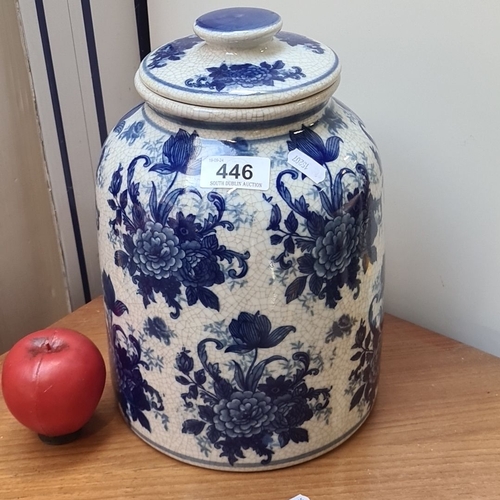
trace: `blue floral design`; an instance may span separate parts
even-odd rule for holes
[[[329,133],[333,134],[337,134],[341,129],[347,129],[348,127],[340,114],[336,112],[333,106],[328,106],[325,111],[323,118],[327,125]]]
[[[285,62],[278,60],[271,64],[262,61],[258,66],[250,63],[228,65],[224,63],[217,67],[213,67],[207,68],[208,76],[202,76],[195,78],[190,78],[185,81],[186,86],[190,87],[214,89],[219,92],[227,87],[236,86],[246,88],[252,88],[258,86],[274,86],[276,81],[284,82],[287,79],[296,79],[297,80],[306,76],[298,66],[294,66],[290,69],[285,69]]]
[[[167,326],[164,320],[160,317],[148,317],[144,325],[144,333],[150,337],[158,339],[166,345],[169,346],[171,342],[171,338],[176,336],[174,332]]]
[[[319,42],[310,39],[302,35],[294,33],[288,32],[280,32],[275,36],[280,40],[285,42],[291,46],[303,46],[307,49],[317,54],[323,54],[325,51]]]
[[[205,307],[220,310],[219,298],[210,288],[226,281],[226,277],[236,280],[244,277],[248,270],[249,252],[239,253],[220,244],[217,237],[217,228],[221,227],[229,231],[234,230],[234,224],[222,218],[226,209],[224,197],[215,192],[209,192],[206,198],[213,210],[200,216],[185,213],[177,208],[179,197],[189,194],[201,200],[203,196],[194,188],[174,188],[178,175],[189,175],[199,151],[197,144],[198,136],[196,132],[189,134],[181,129],[163,144],[162,162],[153,165],[150,156],[142,155],[133,159],[127,169],[126,188],[122,190],[123,177],[121,164],[113,174],[109,188],[112,198],[107,201],[116,216],[109,222],[116,236],[122,236],[123,248],[115,252],[115,264],[127,271],[141,296],[145,307],[156,300],[157,294],[161,294],[166,303],[174,310],[169,315],[174,319],[178,318],[182,307],[179,301],[181,294],[185,295],[189,307],[199,302]],[[143,205],[139,199],[140,190],[139,183],[133,181],[139,161],[150,171],[169,176],[169,184],[164,192],[158,192],[156,185],[152,183],[148,205]],[[239,270],[232,268],[225,273],[220,264],[225,261],[230,264],[236,263]]]
[[[114,287],[109,275],[103,270],[102,280],[104,295],[104,302],[108,313],[107,318],[108,326],[112,348],[112,353],[116,375],[118,399],[123,414],[128,421],[138,421],[147,430],[151,433],[151,425],[144,411],[164,412],[164,407],[162,398],[159,392],[144,379],[141,369],[150,370],[149,365],[141,359],[142,351],[138,340],[132,335],[126,335],[121,326],[114,324],[112,319],[113,315],[120,316],[129,310],[123,302],[116,300]],[[165,414],[161,414],[162,420],[169,420]]]
[[[153,52],[147,65],[149,69],[161,68],[166,66],[168,61],[178,61],[185,55],[187,50],[202,42],[202,39],[195,35],[192,35],[187,37],[179,39],[160,48]]]
[[[350,406],[350,410],[356,407],[366,407],[371,408],[375,400],[378,384],[380,364],[382,322],[376,321],[373,312],[374,302],[380,300],[380,296],[375,296],[370,307],[368,322],[368,329],[365,321],[361,320],[360,324],[355,336],[355,340],[352,348],[355,352],[350,361],[358,361],[357,367],[351,373],[349,377],[349,392],[352,396]]]
[[[120,123],[116,131],[120,129],[119,135],[119,139],[125,140],[128,145],[132,145],[137,139],[144,137],[145,131],[144,133],[145,122],[141,120],[131,123],[126,129],[124,122],[120,127]]]
[[[196,131],[191,134],[180,128],[177,133],[171,136],[164,144],[162,150],[162,162],[152,166],[150,170],[163,174],[180,173],[190,175],[198,174],[199,170],[194,167],[192,160],[198,157],[201,147],[199,143],[199,137]]]
[[[277,346],[291,333],[296,331],[296,327],[289,325],[273,329],[269,318],[259,313],[241,312],[237,319],[232,319],[229,326],[232,343],[225,348],[225,352],[252,356],[251,364],[244,369],[237,360],[232,362],[234,370],[232,379],[223,377],[218,363],[212,363],[208,361],[207,344],[214,344],[219,351],[226,346],[219,340],[212,338],[205,339],[198,343],[197,355],[202,367],[196,371],[194,359],[189,350],[183,349],[176,357],[176,368],[180,373],[175,380],[188,389],[182,396],[185,408],[192,411],[196,404],[197,418],[184,420],[181,432],[198,436],[203,433],[216,450],[220,450],[220,457],[225,457],[232,466],[240,459],[245,459],[244,450],[250,449],[263,458],[262,465],[271,463],[275,445],[284,448],[291,441],[295,443],[309,442],[308,430],[301,426],[328,407],[331,388],[315,389],[306,385],[306,376],[316,376],[320,370],[310,367],[310,355],[304,352],[295,352],[292,357],[298,366],[294,374],[263,377],[266,367],[276,361],[288,361],[284,356],[274,355],[257,362],[259,350]]]
[[[301,130],[290,132],[288,146],[290,151],[298,149],[326,168],[328,188],[316,186],[321,202],[321,212],[311,211],[304,197],[295,200],[283,181],[288,175],[293,180],[297,179],[299,174],[296,170],[284,170],[277,177],[277,190],[283,200],[291,210],[283,222],[280,206],[273,203],[268,230],[275,232],[270,239],[272,245],[283,245],[283,251],[273,258],[283,271],[292,268],[292,261],[288,258],[299,250],[303,253],[297,260],[300,275],[285,290],[286,304],[303,295],[307,284],[311,293],[325,302],[328,307],[334,308],[341,298],[340,289],[346,285],[355,292],[354,299],[359,295],[359,283],[358,274],[361,262],[365,273],[369,264],[375,262],[377,254],[374,242],[378,230],[374,213],[380,204],[374,200],[370,190],[370,184],[366,168],[361,164],[357,164],[354,170],[342,168],[333,179],[327,164],[336,160],[339,154],[341,139],[337,136],[331,136],[325,142],[311,128],[303,126]],[[343,185],[343,179],[348,176],[354,178],[357,185],[355,189],[345,192]],[[305,231],[300,233],[298,216],[303,219]],[[263,198],[271,204],[271,198]]]

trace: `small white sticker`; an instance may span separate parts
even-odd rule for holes
[[[298,149],[294,149],[288,153],[288,163],[304,174],[316,183],[323,181],[325,177],[326,171],[325,167],[321,165],[310,157]]]
[[[262,190],[268,190],[270,181],[270,158],[247,156],[210,156],[202,160],[200,180],[200,187],[205,188],[218,188],[239,189]]]
[[[291,500],[310,500],[309,498],[303,495],[300,494],[290,499]]]

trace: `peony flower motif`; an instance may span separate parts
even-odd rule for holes
[[[176,274],[177,278],[181,281],[184,286],[203,287],[210,287],[215,284],[219,284],[224,283],[225,278],[216,257],[212,253],[210,249],[202,247],[201,243],[196,241],[190,241],[182,245],[184,254],[183,259],[183,264]]]
[[[324,235],[317,238],[315,247],[312,251],[312,255],[315,260],[314,265],[314,269],[317,275],[328,280],[342,273],[349,265],[355,256],[358,248],[360,228],[355,219],[348,213],[344,213],[343,215],[337,216],[334,220],[327,223],[324,229]]]
[[[291,332],[295,332],[296,328],[292,326],[282,326],[277,328],[271,332],[271,323],[267,317],[258,312],[255,314],[245,312],[241,312],[237,319],[233,319],[229,326],[229,330],[236,344],[226,348],[226,352],[246,353],[259,348],[270,348],[279,344]]]
[[[300,427],[305,422],[309,420],[313,417],[314,413],[307,403],[306,398],[294,397],[287,395],[283,399],[278,405],[273,425],[277,428],[287,429]]]
[[[179,129],[175,135],[171,135],[167,141],[163,144],[162,159],[162,163],[153,165],[150,170],[162,174],[181,173],[189,175],[194,175],[199,174],[200,162],[196,161],[201,149],[201,144],[197,131],[190,134],[183,129]]]
[[[233,393],[229,399],[223,399],[213,407],[214,414],[213,419],[214,425],[217,430],[231,438],[247,438],[260,433],[271,424],[274,419],[277,409],[275,405],[271,403],[271,398],[260,392],[245,391],[241,392],[238,391]]]
[[[145,225],[145,230],[140,229],[133,235],[134,248],[132,258],[134,262],[140,269],[143,274],[147,276],[152,276],[158,279],[166,278],[173,272],[178,270],[182,265],[182,260],[185,255],[184,251],[179,247],[179,240],[172,229],[159,223],[147,222]]]
[[[325,144],[319,135],[310,128],[303,125],[301,130],[297,131],[292,131],[289,133],[290,141],[287,141],[289,151],[293,151],[294,149],[298,149],[322,165],[328,162],[336,160],[339,154],[339,145],[342,140],[336,136],[332,136],[328,138]]]
[[[294,66],[289,69],[285,69],[285,64],[282,60],[278,60],[271,64],[263,61],[258,66],[250,63],[227,65],[225,62],[218,67],[211,67],[207,68],[208,76],[200,76],[196,79],[192,78],[187,79],[185,83],[188,87],[205,88],[214,89],[219,92],[227,87],[236,86],[244,88],[252,88],[256,86],[274,86],[275,81],[283,82],[289,78],[297,80],[306,77],[299,66]]]

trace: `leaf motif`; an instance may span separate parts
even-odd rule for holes
[[[240,388],[242,390],[246,390],[245,382],[245,378],[241,367],[238,362],[234,361],[233,361],[235,369],[234,377],[235,381]]]
[[[304,238],[296,238],[295,242],[298,248],[303,251],[306,252],[310,252],[314,249],[315,245],[315,242]]]
[[[128,192],[129,191],[125,190],[120,194],[120,200],[119,198],[121,208],[124,209],[127,207],[128,199]]]
[[[350,411],[359,404],[363,395],[363,393],[365,389],[365,385],[363,384],[356,392],[353,396],[351,400],[350,407]]]
[[[327,281],[324,289],[322,293],[324,293],[326,297],[325,302],[326,306],[332,308],[336,308],[337,302],[341,300],[341,296],[338,287],[338,282],[336,283],[332,280]]]
[[[132,216],[135,227],[139,228],[144,229],[145,225],[145,220],[146,214],[141,204],[137,202],[133,204],[132,211]]]
[[[203,238],[202,245],[203,248],[209,249],[215,251],[219,248],[219,243],[216,235],[211,234]]]
[[[206,375],[204,370],[202,369],[199,370],[194,372],[194,378],[197,384],[199,385],[203,385],[206,381]]]
[[[236,353],[242,354],[247,353],[253,351],[253,347],[252,349],[245,345],[236,344],[228,346],[225,350],[225,352]]]
[[[335,160],[339,157],[340,142],[342,142],[341,138],[337,136],[332,136],[327,139],[326,144],[326,156],[325,161],[330,162]]]
[[[283,448],[289,443],[290,439],[290,435],[288,431],[284,431],[279,434],[278,439],[280,447]]]
[[[134,203],[138,203],[139,189],[139,183],[133,183],[129,185],[128,190],[129,196],[132,202]]]
[[[112,311],[116,316],[120,316],[126,312],[128,313],[129,311],[126,305],[122,302],[118,300],[117,299],[114,303]]]
[[[135,247],[133,237],[128,234],[124,234],[123,237],[123,246],[125,247],[125,251],[130,255],[133,255]]]
[[[126,267],[128,263],[129,259],[129,255],[125,252],[121,250],[117,250],[119,251],[116,251],[114,257],[114,261],[115,265],[116,265],[122,268],[122,269]]]
[[[311,254],[307,254],[298,258],[297,262],[298,262],[300,272],[308,275],[314,273],[314,265],[315,261]]]
[[[290,254],[294,254],[295,250],[295,246],[294,241],[292,237],[289,237],[285,239],[284,243],[284,247],[286,251]]]
[[[272,234],[270,238],[271,245],[277,245],[281,243],[284,237],[276,234]]]
[[[365,339],[364,346],[365,349],[369,349],[371,342],[371,335],[367,335]]]
[[[365,321],[362,321],[356,333],[355,340],[355,345],[361,347],[365,339],[366,333],[366,326],[364,322]]]
[[[121,164],[118,169],[114,172],[113,173],[111,183],[109,188],[109,192],[114,196],[116,196],[120,190],[122,181],[122,176],[121,174],[122,168]]]
[[[188,391],[188,397],[190,397],[192,399],[197,399],[198,397],[198,390],[197,386],[193,384],[194,385],[190,385]]]
[[[175,380],[182,385],[187,386],[191,384],[191,382],[185,377],[181,376],[177,376],[176,375]]]
[[[200,405],[202,406],[198,406],[198,409],[200,418],[206,422],[212,422],[213,420],[214,414],[215,416],[214,411],[211,406],[205,405]]]
[[[350,359],[352,361],[356,361],[360,359],[362,354],[362,351],[359,351],[355,353]]]
[[[190,306],[195,305],[198,300],[198,295],[197,288],[196,288],[192,286],[188,286],[186,289],[186,296],[188,305]]]
[[[197,420],[193,419],[189,419],[189,420],[184,421],[182,425],[182,433],[188,434],[199,435],[203,430],[206,424],[207,423]]]
[[[281,220],[281,211],[278,205],[275,203],[272,207],[269,225],[266,229],[267,230],[278,230]],[[271,200],[267,200],[265,201],[269,201]]]
[[[166,191],[161,198],[158,204],[156,216],[156,221],[162,223],[160,224],[166,225],[170,213],[180,195],[184,193],[184,189],[179,188],[170,192]]]
[[[207,430],[207,434],[206,432],[207,437],[212,444],[215,444],[222,435],[221,432],[216,429],[214,425],[210,425]]]
[[[149,170],[161,174],[170,174],[175,172],[175,168],[170,165],[161,163],[152,166]]]
[[[197,289],[199,298],[202,304],[207,308],[213,309],[219,311],[220,309],[219,300],[216,294],[210,290],[203,287]]]
[[[154,221],[157,222],[157,210],[158,206],[157,199],[157,190],[155,185],[153,181],[149,201],[149,207]]]
[[[304,196],[302,194],[299,199],[296,203],[296,211],[300,214],[306,214],[304,216],[306,219],[309,213],[308,210],[308,205]]]
[[[287,304],[296,299],[301,295],[304,290],[307,280],[307,276],[300,276],[293,281],[287,288],[285,293],[286,299]]]
[[[335,211],[335,209],[330,199],[327,195],[323,190],[320,190],[319,193],[321,201],[323,208],[330,217],[334,217]]]
[[[114,200],[112,199],[108,199],[107,202],[109,206],[112,210],[117,210],[118,207],[117,206]]]
[[[311,292],[316,296],[320,294],[322,286],[323,286],[323,278],[319,277],[318,277],[315,273],[311,275],[309,282],[309,287]]]
[[[262,375],[266,366],[270,363],[277,360],[288,361],[283,356],[275,355],[260,362],[247,374],[246,383],[247,390],[255,391]]]
[[[233,388],[230,383],[226,380],[221,378],[214,383],[214,389],[216,396],[220,399],[229,399],[233,391]]]
[[[306,429],[298,428],[291,428],[289,432],[291,440],[296,443],[304,442],[308,442],[309,440],[308,436],[308,432]]]
[[[312,237],[316,239],[317,238],[323,236],[324,234],[325,221],[323,217],[315,212],[311,212],[307,220],[307,228]]]
[[[144,428],[150,432],[151,432],[151,429],[149,421],[143,413],[139,411],[137,414],[138,419],[140,423]]]
[[[290,233],[294,233],[297,230],[298,226],[298,221],[293,212],[290,212],[286,219],[285,220],[285,226]]]

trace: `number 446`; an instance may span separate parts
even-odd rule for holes
[[[240,164],[235,164],[228,172],[228,168],[226,163],[222,164],[216,173],[217,176],[221,176],[224,180],[228,176],[238,179],[241,175],[245,180],[250,180],[253,176],[252,165],[246,163],[240,170]]]

